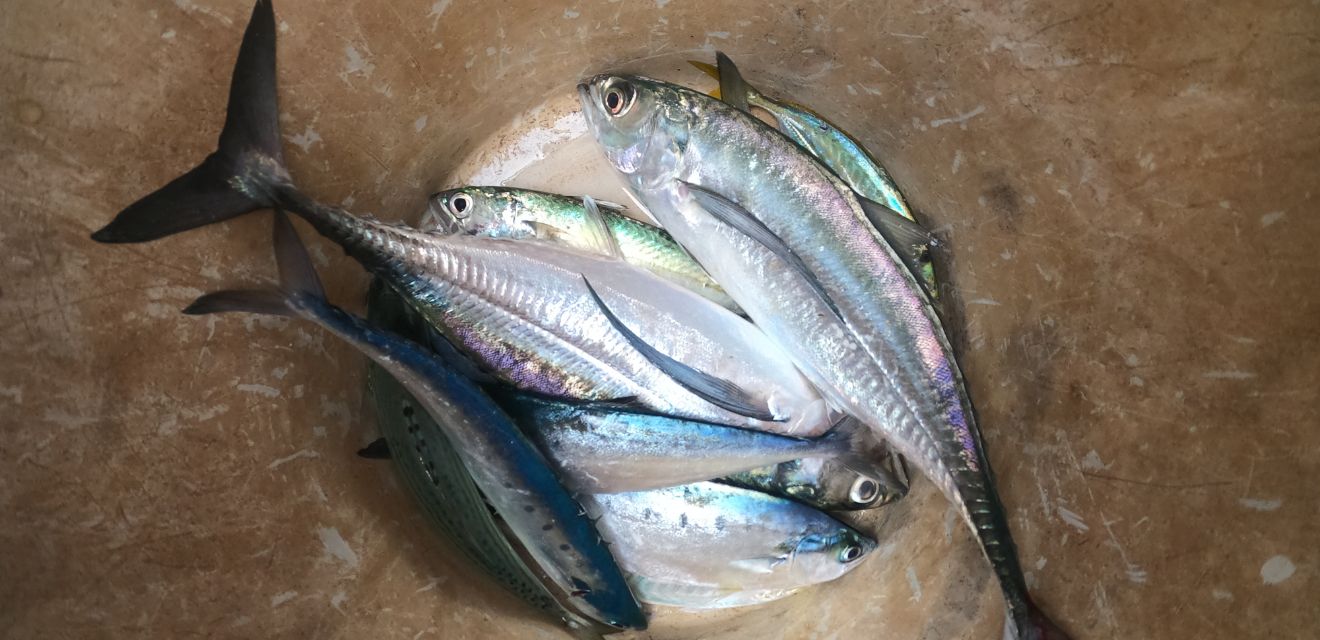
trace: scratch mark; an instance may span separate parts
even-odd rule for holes
[[[1236,380],[1244,380],[1256,378],[1257,374],[1252,372],[1237,370],[1225,370],[1223,371],[1209,371],[1202,374],[1202,378],[1211,379]]]
[[[950,118],[943,118],[930,121],[929,126],[932,128],[937,128],[944,125],[951,124],[957,124],[962,125],[971,119],[985,112],[986,108],[983,104],[970,111]]]
[[[267,468],[273,470],[287,463],[300,458],[319,458],[319,453],[307,449],[303,449],[287,456],[273,461]]]

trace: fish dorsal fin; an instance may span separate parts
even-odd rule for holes
[[[598,207],[603,211],[608,211],[619,214],[624,215],[629,208],[625,205],[609,201],[596,199],[595,202]]]
[[[622,259],[622,252],[615,237],[609,227],[595,200],[589,196],[583,196],[583,203],[585,211],[584,218],[585,235],[595,251],[614,258]]]
[[[746,113],[750,113],[749,95],[751,90],[730,58],[722,52],[717,52],[717,72],[719,81],[720,99],[724,102]]]
[[[682,386],[703,399],[733,413],[758,420],[775,422],[783,420],[773,415],[767,407],[757,406],[757,402],[743,389],[733,382],[704,373],[661,352],[643,340],[624,324],[609,308],[584,275],[583,281],[592,299],[613,327],[625,338],[627,342],[650,362]]]
[[[876,230],[894,251],[929,297],[934,298],[933,283],[927,281],[923,267],[929,260],[930,247],[938,245],[938,241],[926,229],[915,222],[906,218],[884,205],[858,195],[857,197],[866,216]]]
[[[764,246],[803,277],[811,288],[830,309],[833,314],[842,321],[842,316],[837,306],[830,297],[817,277],[807,267],[800,257],[762,222],[738,204],[701,186],[679,181],[688,188],[697,204],[721,222],[730,226]]]

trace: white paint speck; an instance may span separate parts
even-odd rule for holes
[[[273,470],[287,463],[300,458],[318,458],[320,454],[315,451],[304,449],[284,457],[277,459],[268,465],[268,469]]]
[[[1127,354],[1125,357],[1125,363],[1130,367],[1134,367],[1139,366],[1140,362],[1139,357],[1135,354]]]
[[[291,600],[297,596],[299,592],[293,591],[286,591],[271,597],[271,607],[274,608],[279,606]]]
[[[1229,591],[1221,589],[1213,589],[1211,593],[1212,597],[1216,600],[1228,601],[1232,601],[1234,598],[1233,594]]]
[[[432,22],[431,29],[432,34],[437,30],[440,18],[451,4],[452,0],[438,0],[432,4],[427,17],[431,19]]]
[[[707,38],[713,38],[725,40],[731,36],[730,32],[724,31],[718,31],[716,32],[707,32],[706,34]]]
[[[172,29],[169,29],[161,34],[161,38],[165,40],[173,40],[176,36],[176,31]]]
[[[929,126],[932,128],[937,128],[944,125],[951,124],[957,124],[961,127],[965,127],[965,123],[975,117],[985,112],[987,107],[980,105],[971,111],[959,114],[953,117],[937,119],[930,121]]]
[[[420,133],[427,125],[428,120],[428,116],[424,115],[415,120],[414,124],[413,124],[415,132]]]
[[[1082,459],[1080,463],[1081,469],[1094,471],[1103,470],[1107,468],[1095,450],[1090,450]]]
[[[915,602],[919,602],[922,597],[922,589],[914,569],[910,565],[906,571],[906,578],[913,595],[911,599]]]
[[[663,9],[671,0],[655,0],[655,6],[659,9]]]
[[[1283,211],[1274,211],[1261,216],[1260,221],[1261,228],[1268,227],[1285,218],[1287,212]]]
[[[326,437],[327,431],[324,426],[313,426],[313,434],[315,437],[322,438]]]
[[[1035,565],[1036,570],[1042,570],[1047,564],[1047,560],[1043,557],[1039,557]]]
[[[369,78],[374,72],[375,66],[368,58],[364,56],[352,45],[345,46],[345,53],[346,59],[341,77],[345,79],[350,75],[359,74]]]
[[[968,300],[967,304],[974,305],[997,306],[1002,305],[999,301],[989,298],[977,298]]]
[[[336,528],[328,528],[322,527],[317,529],[317,533],[326,553],[342,561],[351,568],[357,568],[360,559],[347,543]]]
[[[303,133],[285,137],[292,144],[299,147],[304,152],[309,151],[312,146],[322,141],[322,137],[309,124],[305,129]]]
[[[1134,375],[1129,377],[1129,385],[1136,387],[1144,387],[1144,379],[1139,376]]]
[[[339,591],[333,595],[330,601],[334,608],[341,613],[345,613],[341,605],[348,600],[347,596],[344,591]]]
[[[1223,371],[1209,371],[1202,374],[1202,378],[1211,379],[1234,380],[1244,380],[1256,378],[1257,374],[1252,372],[1237,370],[1225,370]]]
[[[1238,503],[1244,507],[1258,511],[1266,512],[1278,510],[1283,503],[1282,499],[1267,499],[1241,498]]]
[[[580,17],[580,12],[569,9],[565,9],[563,14],[563,18],[571,20]]]
[[[958,173],[964,159],[964,156],[961,150],[956,150],[951,167],[951,172],[954,176]]]
[[[1054,172],[1054,166],[1052,163],[1048,163],[1043,172],[1048,175],[1052,175]]]
[[[255,394],[271,398],[275,398],[281,395],[281,390],[266,385],[258,384],[237,384],[236,389],[241,392]]]
[[[1261,567],[1260,574],[1264,584],[1269,585],[1279,584],[1288,579],[1295,573],[1296,567],[1292,561],[1287,557],[1283,555],[1276,555],[1265,562]]]
[[[1079,515],[1060,505],[1056,510],[1059,515],[1064,521],[1064,522],[1082,532],[1089,532],[1089,527]]]

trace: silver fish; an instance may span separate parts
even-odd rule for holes
[[[1006,635],[1029,640],[1066,637],[1031,601],[965,386],[939,320],[912,269],[878,233],[853,190],[808,153],[758,119],[699,92],[642,77],[602,75],[578,86],[588,123],[603,150],[640,203],[706,268],[753,320],[781,345],[832,405],[862,420],[927,476],[962,513],[998,578],[1007,603]]]
[[[819,509],[830,511],[871,509],[889,504],[905,497],[909,487],[898,456],[891,456],[886,463],[871,463],[862,467],[839,458],[805,458],[736,473],[720,478],[721,482],[794,499]]]
[[[151,240],[265,208],[280,207],[300,216],[401,295],[451,340],[499,378],[523,389],[564,398],[595,400],[629,399],[646,409],[687,418],[806,436],[822,433],[830,424],[824,401],[793,366],[788,356],[751,323],[706,299],[626,263],[547,244],[430,233],[368,219],[314,201],[297,189],[283,163],[274,78],[274,35],[259,33],[240,53],[226,122],[217,151],[187,174],[126,208],[92,238],[104,242],[138,242]]]
[[[377,328],[327,302],[309,258],[286,216],[276,213],[275,240],[282,289],[278,291],[222,291],[201,297],[184,311],[196,315],[233,311],[298,317],[314,323],[346,341],[387,370],[418,400],[446,433],[479,488],[524,549],[558,589],[572,597],[572,603],[594,619],[613,627],[643,629],[648,624],[613,558],[579,504],[561,484],[547,462],[504,413],[473,382],[412,341]],[[402,444],[423,450],[428,443],[415,439]]]
[[[716,483],[704,482],[658,490],[593,496],[586,500],[587,510],[601,519],[597,523],[641,599],[648,603],[699,609],[745,606],[781,598],[809,585],[833,580],[853,569],[875,548],[875,541],[818,510],[781,498]]]
[[[516,394],[500,394],[497,399],[561,471],[561,477],[569,488],[585,493],[617,493],[669,487],[697,482],[801,458],[850,458],[853,465],[869,469],[877,466],[854,455],[856,434],[847,423],[816,439],[807,440],[654,414],[639,413],[615,406],[567,403]]]
[[[694,292],[736,312],[741,312],[719,285],[662,229],[627,216],[622,205],[596,201],[599,220],[594,220],[587,203],[583,198],[508,187],[468,186],[432,194],[429,207],[445,224],[445,228],[482,236],[516,239],[535,239],[558,243],[585,251],[611,254],[616,251],[622,259]]]

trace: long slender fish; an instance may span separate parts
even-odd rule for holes
[[[364,457],[390,457],[401,481],[426,516],[445,537],[499,585],[533,607],[561,621],[568,631],[580,640],[597,640],[614,629],[597,623],[574,606],[573,597],[554,588],[546,573],[540,569],[506,524],[490,506],[443,429],[412,394],[385,368],[372,362],[368,372],[368,386],[383,437],[358,453]],[[368,324],[428,345],[429,327],[393,291],[376,279],[368,291]]]
[[[444,430],[482,493],[549,580],[592,618],[613,627],[643,629],[648,623],[612,556],[578,502],[563,488],[550,465],[507,415],[469,379],[411,340],[379,329],[327,302],[308,256],[286,216],[276,214],[275,243],[281,278],[281,291],[222,291],[201,297],[184,311],[189,314],[244,312],[297,317],[312,322],[349,343],[392,374],[413,395]],[[420,451],[425,442],[410,443]],[[267,18],[258,13],[253,22]]]
[[[600,517],[598,525],[626,572],[640,599],[650,603],[697,609],[733,607],[757,604],[787,596],[804,587],[836,579],[856,567],[875,547],[875,541],[824,513],[789,500],[716,483],[697,483],[660,490],[592,496],[585,501],[589,512]]]
[[[717,52],[717,66],[690,60],[692,65],[718,80],[721,88],[716,91],[725,102],[750,113],[751,107],[758,107],[770,113],[777,122],[779,131],[800,145],[831,170],[860,196],[876,202],[910,221],[917,221],[897,186],[884,167],[853,137],[811,109],[788,101],[778,101],[768,97],[746,82],[732,60],[721,52]],[[917,274],[933,299],[939,299],[939,290],[931,254],[930,239],[926,244],[915,247]]]
[[[650,410],[688,418],[807,436],[822,433],[830,424],[824,401],[793,366],[791,359],[752,323],[705,299],[618,259],[595,256],[548,244],[430,233],[364,218],[315,202],[296,188],[283,163],[275,85],[275,34],[265,28],[270,4],[261,2],[241,48],[231,87],[229,108],[217,151],[191,171],[126,208],[92,238],[106,243],[147,241],[276,205],[298,215],[411,302],[434,326],[500,378],[523,389],[564,398],[631,401]]]
[[[834,405],[866,423],[933,481],[962,513],[998,578],[1007,603],[1006,635],[1029,640],[1066,637],[1031,601],[960,371],[931,302],[899,255],[877,232],[852,189],[793,142],[746,113],[696,91],[642,77],[602,75],[578,85],[587,120],[605,154],[643,206],[707,269],[754,321],[790,353],[805,374]]]
[[[622,259],[690,290],[736,312],[741,312],[719,285],[662,229],[627,216],[620,205],[598,202],[601,221],[610,238],[600,238],[600,225],[594,223],[582,198],[517,188],[486,186],[468,186],[439,192],[430,196],[430,208],[445,224],[446,228],[480,236],[516,239],[535,239],[559,243],[589,252],[603,252],[607,246],[617,247]]]
[[[762,432],[633,411],[603,404],[568,403],[518,394],[504,393],[494,396],[557,466],[567,486],[583,493],[619,493],[676,486],[712,479],[783,462],[807,458],[835,459],[843,457],[856,466],[879,469],[879,465],[855,456],[854,433],[846,423],[823,436],[809,441]]]

